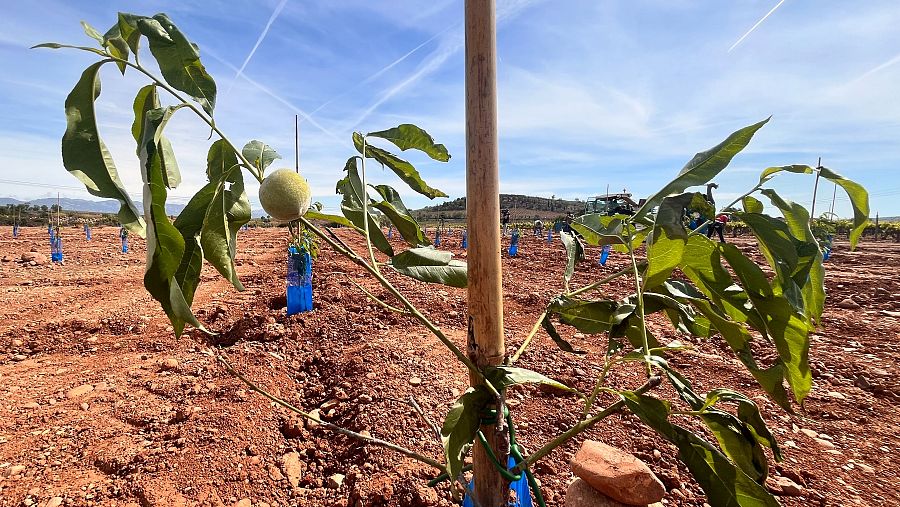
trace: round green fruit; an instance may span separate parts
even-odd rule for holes
[[[275,220],[285,222],[297,220],[307,212],[311,202],[311,192],[307,181],[298,173],[290,169],[279,169],[264,178],[259,189],[259,199],[264,210]]]

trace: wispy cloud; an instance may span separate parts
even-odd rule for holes
[[[284,8],[288,0],[281,0],[271,15],[251,50],[236,73],[224,95],[226,96],[230,93],[233,86],[237,79],[242,76],[245,69],[261,44],[267,35],[272,25]]]
[[[781,0],[755,24],[745,33],[727,50],[728,54],[754,31],[770,16],[785,2],[785,0]]]

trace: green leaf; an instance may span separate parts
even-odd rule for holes
[[[678,176],[650,198],[636,211],[634,218],[638,219],[642,217],[669,195],[682,192],[689,187],[706,184],[722,171],[729,164],[733,157],[746,147],[756,132],[770,120],[767,119],[736,131],[722,142],[709,150],[698,153],[683,167]]]
[[[268,145],[258,140],[252,140],[245,145],[242,149],[242,155],[256,167],[262,173],[274,160],[282,158],[275,150]]]
[[[94,103],[100,92],[100,83],[98,73],[101,66],[112,60],[103,60],[88,67],[66,99],[65,104],[67,127],[62,140],[62,157],[65,168],[83,183],[92,195],[99,197],[117,199],[121,205],[118,214],[119,221],[131,232],[144,236],[145,232],[145,224],[120,179],[111,155],[98,134]]]
[[[761,185],[767,182],[779,172],[788,172],[800,174],[812,174],[815,170],[808,165],[796,164],[797,165],[776,166],[767,168],[760,174],[759,184]]]
[[[396,226],[398,231],[407,243],[411,246],[426,246],[432,244],[411,214],[405,206],[396,190],[387,185],[378,185],[373,187],[378,193],[382,197],[382,201],[372,201],[372,205],[386,216]]]
[[[185,243],[185,250],[182,256],[181,262],[175,274],[175,281],[181,289],[186,303],[191,306],[196,288],[199,282],[203,264],[203,253],[200,243],[200,235],[206,215],[218,187],[218,182],[206,184],[194,195],[176,219],[173,225],[180,231]]]
[[[377,137],[385,139],[391,142],[403,151],[410,149],[416,149],[421,151],[433,159],[442,162],[449,162],[450,156],[446,148],[443,144],[436,144],[430,135],[424,130],[413,124],[402,124],[398,126],[387,130],[367,133],[366,137]]]
[[[749,195],[742,198],[742,205],[745,212],[750,213],[763,213],[764,209],[762,202],[757,199]]]
[[[148,113],[141,145],[140,155],[142,175],[144,182],[144,200],[145,214],[148,218],[147,229],[147,255],[148,263],[144,278],[144,284],[149,293],[160,303],[173,326],[176,336],[180,336],[187,322],[200,329],[204,329],[194,316],[176,276],[181,267],[186,248],[185,238],[169,219],[165,207],[167,195],[158,144],[153,140],[164,117],[163,111],[158,109]]]
[[[174,112],[184,106],[180,105],[164,108],[165,112],[154,137],[159,146],[164,179],[167,188],[174,189],[181,183],[180,171],[170,142],[162,133],[164,127]],[[156,85],[152,84],[142,87],[137,93],[133,107],[135,117],[131,130],[140,151],[140,143],[143,138],[143,130],[149,112],[161,109]]]
[[[575,265],[577,261],[577,249],[576,245],[577,239],[574,234],[568,233],[564,231],[560,231],[560,238],[566,252],[567,258],[566,268],[564,272],[564,278],[567,287],[574,273]]]
[[[237,290],[242,291],[244,288],[238,277],[234,263],[236,252],[236,235],[241,226],[251,219],[251,206],[244,187],[243,176],[235,153],[224,139],[214,142],[209,151],[207,173],[216,186],[204,219],[200,239],[204,256]]]
[[[41,48],[58,49],[66,48],[69,49],[75,49],[79,50],[93,53],[103,57],[109,57],[106,53],[100,49],[88,47],[71,45],[56,43],[43,43],[32,46],[31,49]],[[107,60],[101,63],[105,63],[113,60]]]
[[[137,20],[143,17],[121,12],[118,13],[116,29],[118,29],[117,35],[126,42],[132,52],[137,56],[139,49],[139,43],[141,34],[137,27]]]
[[[150,51],[158,63],[163,77],[168,84],[178,90],[186,93],[199,103],[209,116],[213,115],[216,98],[216,84],[200,61],[199,52],[196,46],[192,44],[165,14],[158,14],[151,18],[138,18],[136,23],[138,31],[148,39]]]
[[[469,388],[454,404],[447,413],[441,429],[441,437],[447,462],[449,476],[454,479],[460,474],[466,452],[473,442],[480,425],[481,413],[491,398],[483,387]]]
[[[513,385],[530,384],[540,384],[554,387],[561,390],[578,394],[577,390],[571,388],[560,382],[545,376],[537,372],[522,368],[507,366],[488,366],[485,372],[485,376],[495,387],[499,392]]]
[[[93,27],[85,21],[81,20],[81,25],[86,35],[100,43],[102,45],[104,42],[104,38],[102,34],[101,34]]]
[[[549,313],[559,315],[560,322],[570,325],[584,333],[593,334],[608,331],[615,325],[621,323],[631,312],[622,312],[618,303],[612,300],[604,300],[588,301],[564,296],[560,296],[551,302],[547,309]],[[635,309],[633,305],[628,305],[631,310]]]
[[[305,216],[311,220],[319,220],[336,223],[348,227],[352,228],[362,233],[357,227],[343,216],[326,214],[316,211],[311,208]]]
[[[627,392],[622,394],[627,407],[653,429],[678,447],[680,457],[705,492],[712,505],[751,507],[778,507],[779,503],[766,489],[737,467],[724,455],[708,442],[686,429],[671,423],[667,419],[671,410],[667,403],[648,396]]]
[[[666,197],[660,202],[654,221],[654,227],[663,229],[669,238],[686,240],[688,235],[684,225],[685,210],[699,211],[703,216],[709,217],[715,213],[714,207],[707,202],[703,194],[693,192],[679,194]]]
[[[439,197],[448,197],[446,193],[428,186],[422,179],[419,173],[412,164],[387,151],[365,144],[365,158],[373,158],[390,169],[413,190],[432,199]],[[361,134],[354,132],[353,137],[354,144],[358,152],[362,154],[363,150],[364,139]]]
[[[588,353],[585,351],[576,349],[567,341],[561,337],[548,317],[542,319],[542,327],[560,349],[566,352],[582,355]]]
[[[671,274],[674,269],[681,262],[686,246],[686,240],[678,238],[672,240],[664,229],[659,229],[658,233],[654,234],[653,243],[648,247],[647,252],[648,267],[644,273],[643,287],[654,287],[663,283]]]
[[[624,235],[628,232],[633,232],[625,230],[623,222],[624,215],[610,216],[596,213],[583,215],[576,218],[571,225],[574,230],[583,236],[586,243],[590,245],[597,246],[609,244],[625,244]]]
[[[854,214],[854,227],[850,234],[850,239],[851,249],[854,249],[868,222],[870,212],[868,194],[866,190],[860,185],[824,167],[820,167],[820,175],[840,186],[844,189],[850,199]]]
[[[351,157],[347,160],[344,171],[348,174],[336,183],[336,193],[343,195],[341,206],[342,214],[354,225],[361,234],[365,235],[365,226],[363,206],[364,199],[368,200],[368,196],[363,187],[359,172],[357,168],[357,157]],[[381,228],[379,223],[373,215],[376,209],[368,209],[368,227],[369,237],[373,245],[377,249],[390,257],[394,257],[394,251]]]
[[[409,249],[392,257],[390,266],[400,273],[425,282],[438,283],[454,287],[463,288],[467,286],[467,266],[465,262],[453,260],[450,252],[435,249],[431,247],[419,247]]]

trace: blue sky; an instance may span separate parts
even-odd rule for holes
[[[671,179],[691,156],[718,143],[734,130],[772,115],[772,120],[718,180],[720,202],[751,187],[764,167],[792,163],[823,164],[865,185],[872,193],[872,215],[900,215],[900,6],[896,0],[838,1],[765,0],[701,1],[675,0],[498,0],[501,191],[572,198],[625,188],[639,196],[649,195]],[[54,195],[90,197],[61,166],[59,143],[65,127],[63,101],[92,55],[26,48],[47,41],[90,45],[78,22],[84,19],[103,32],[114,22],[117,10],[149,15],[165,11],[200,48],[202,60],[219,85],[217,124],[238,144],[256,138],[269,143],[285,157],[275,165],[293,167],[293,117],[301,113],[301,170],[313,186],[314,198],[335,209],[334,185],[351,150],[350,132],[379,130],[410,121],[421,126],[448,147],[454,158],[446,165],[411,154],[426,181],[455,198],[465,194],[463,0],[372,0],[64,1],[15,2],[0,20],[0,159],[0,196],[32,198]],[[107,65],[99,105],[100,129],[130,193],[140,196],[140,175],[129,130],[132,96],[143,82],[131,71],[124,78]],[[178,113],[168,129],[185,180],[171,198],[182,203],[203,184],[208,131],[186,111]],[[809,205],[814,179],[788,174],[772,182],[788,197]],[[817,213],[831,206],[832,185],[821,185]],[[376,182],[403,186],[392,174],[369,171]],[[835,212],[849,217],[849,203],[839,192]],[[410,207],[426,205],[428,199],[403,191]],[[778,4],[778,8],[735,46],[736,42]],[[239,78],[236,74],[258,41],[258,47]],[[35,182],[46,186],[24,186],[10,181]],[[256,203],[256,184],[248,192]]]

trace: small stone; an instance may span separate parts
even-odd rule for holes
[[[27,355],[21,354],[15,354],[17,355],[13,355],[12,359],[15,361],[20,362],[25,360],[28,359]]]
[[[661,459],[662,454],[661,453],[658,449],[655,449],[654,448],[653,453],[654,458],[658,460]]]
[[[282,469],[290,484],[294,488],[298,487],[304,471],[306,467],[306,464],[300,460],[300,455],[296,452],[289,452],[282,456]]]
[[[847,396],[842,393],[835,391],[831,391],[833,392],[828,392],[827,395],[832,398],[840,400],[845,400]]]
[[[767,481],[770,490],[779,495],[786,496],[800,496],[803,492],[803,487],[786,477],[774,477],[776,478],[771,478]]]
[[[586,440],[570,463],[573,472],[593,488],[619,502],[631,505],[645,505],[660,501],[665,495],[665,488],[662,483],[645,464],[633,455],[600,442]]]
[[[89,404],[87,403],[82,403],[81,402],[80,407],[83,411],[88,411],[89,409]]]
[[[876,471],[875,470],[874,468],[864,463],[858,462],[854,462],[855,466],[864,472],[868,474],[872,474]]]
[[[816,438],[818,437],[818,433],[813,430],[803,428],[799,430],[799,431],[810,438]]]
[[[48,260],[44,254],[37,252],[32,251],[23,253],[21,257],[22,261],[28,263],[34,263],[30,265],[43,265],[47,264]]]
[[[844,309],[858,309],[862,306],[851,298],[846,298],[837,304],[838,307]]]
[[[89,393],[93,391],[94,387],[89,384],[85,384],[69,390],[65,395],[67,399],[71,399],[79,397]]]
[[[29,402],[22,405],[22,408],[31,410],[39,408],[41,406],[36,402],[31,401],[33,402]]]
[[[409,380],[410,385],[414,386],[418,386],[422,384],[422,379],[418,377],[411,377]]]
[[[328,487],[332,489],[339,489],[343,483],[344,479],[345,479],[345,475],[336,473],[332,475],[328,478]]]
[[[317,420],[321,420],[320,412],[319,409],[312,409],[308,414],[311,418]],[[310,419],[306,419],[306,423],[307,427],[311,429],[319,426],[319,423],[314,421]]]
[[[24,345],[24,343],[23,341],[18,339],[14,339],[11,344],[15,347],[20,347]]]
[[[6,477],[11,477],[19,475],[25,471],[26,467],[23,465],[14,465],[9,468],[6,472]]]
[[[577,477],[569,486],[566,492],[565,499],[565,507],[628,507],[627,505],[616,501],[606,496],[593,488],[587,482]],[[663,507],[662,503],[657,502],[649,505],[646,507]]]
[[[57,497],[50,498],[44,506],[45,507],[58,507],[62,504],[64,499],[61,497]]]
[[[812,439],[818,444],[823,447],[827,449],[832,449],[836,446],[830,441],[825,439],[817,438]]]
[[[158,362],[160,369],[164,371],[174,370],[179,367],[179,363],[176,359],[172,358],[166,358]]]
[[[252,503],[250,499],[248,498],[244,498],[232,504],[233,506],[234,507],[252,507]]]

